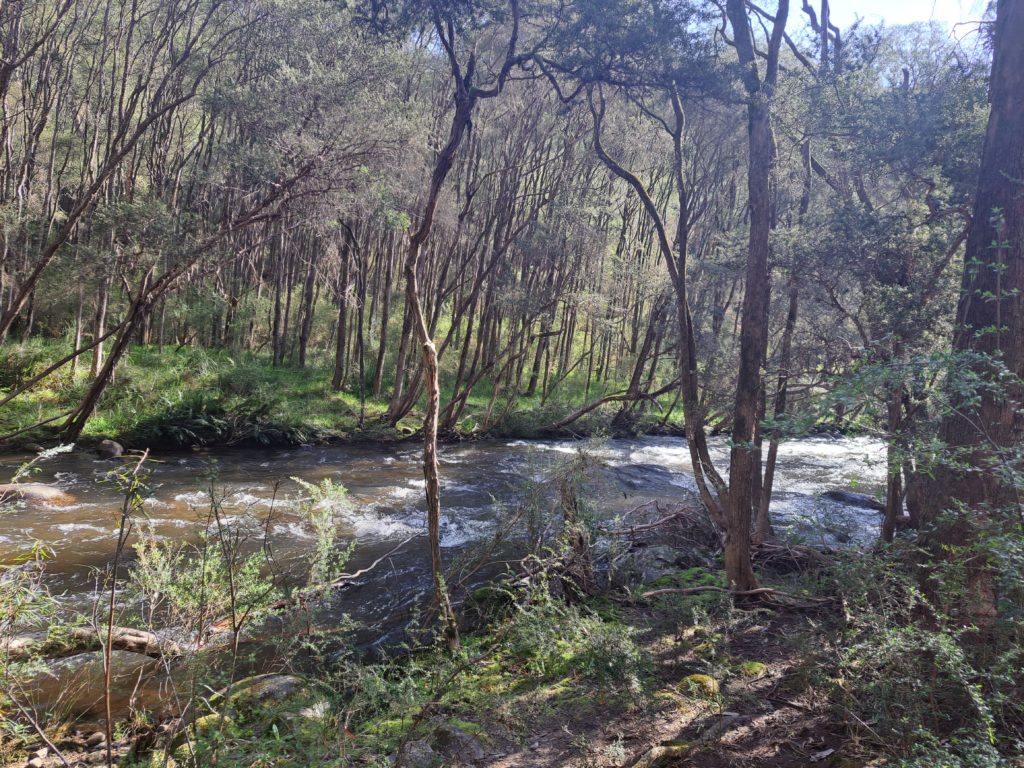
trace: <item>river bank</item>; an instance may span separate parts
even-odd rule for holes
[[[760,768],[838,768],[1006,766],[992,743],[979,736],[997,716],[1002,724],[996,733],[1001,747],[1015,704],[1007,699],[993,710],[981,702],[997,699],[999,682],[992,669],[971,665],[954,627],[943,624],[927,630],[914,627],[906,601],[914,579],[894,557],[863,553],[803,559],[797,551],[758,560],[764,586],[777,590],[780,600],[737,611],[726,594],[715,548],[680,545],[690,526],[661,527],[646,541],[673,541],[682,557],[712,564],[671,567],[656,579],[614,578],[590,596],[567,593],[559,571],[565,560],[556,555],[529,579],[518,569],[476,591],[462,609],[465,633],[461,650],[453,655],[426,641],[378,662],[327,652],[337,641],[280,631],[282,655],[262,676],[233,678],[199,657],[192,662],[209,685],[186,717],[156,716],[141,708],[117,720],[111,756],[119,767],[251,766],[348,768],[358,766],[517,768],[723,768],[740,764]],[[27,735],[16,760],[7,742],[9,768],[102,765],[108,759],[103,728],[70,721],[49,732],[51,748]],[[923,683],[904,689],[898,679],[913,672]],[[913,654],[913,643],[928,641],[933,653]]]
[[[307,367],[272,366],[265,356],[209,350],[197,347],[163,348],[139,345],[130,349],[84,430],[82,444],[89,445],[112,438],[130,448],[188,448],[285,446],[327,442],[339,444],[402,441],[421,427],[415,411],[392,426],[386,419],[390,383],[385,380],[378,396],[351,377],[340,389],[333,388],[331,372],[324,361],[312,360]],[[547,395],[500,392],[494,400],[491,382],[482,380],[468,397],[463,415],[446,436],[451,439],[479,436],[533,438],[544,436],[608,434],[618,402],[584,416],[564,431],[549,428],[586,403],[618,390],[592,388],[574,379],[563,382]],[[62,416],[78,406],[89,382],[88,370],[63,368],[0,409],[0,450],[12,451],[27,443],[51,444],[60,437],[54,431]],[[59,342],[38,342],[5,348],[0,393],[24,385],[64,352]],[[651,403],[615,428],[618,432],[680,434],[680,413],[672,408],[673,398],[669,395]],[[452,392],[442,391],[442,403],[449,401]]]

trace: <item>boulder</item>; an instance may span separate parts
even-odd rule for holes
[[[844,490],[831,490],[822,494],[823,497],[849,506],[871,509],[880,512],[884,512],[885,508],[884,504],[872,496],[867,494]]]
[[[231,708],[251,709],[256,705],[266,705],[285,702],[296,698],[305,697],[308,693],[308,687],[302,678],[292,675],[269,673],[245,678],[222,690],[209,699],[213,706],[219,706],[226,694]]]
[[[434,732],[431,745],[434,750],[446,758],[445,764],[473,764],[483,759],[486,755],[486,751],[480,739],[451,723],[445,723],[438,727]]]
[[[96,448],[96,452],[102,459],[112,459],[120,457],[124,451],[123,445],[113,440],[105,439],[100,442]]]
[[[42,503],[60,506],[72,504],[76,501],[72,495],[61,489],[40,483],[9,483],[0,485],[0,504],[21,500],[33,503]]]
[[[441,758],[432,748],[426,740],[415,740],[406,743],[397,754],[393,757],[392,764],[401,768],[433,768],[442,764]]]
[[[649,583],[677,572],[686,565],[680,550],[668,545],[637,546],[631,553],[633,567],[641,583]]]

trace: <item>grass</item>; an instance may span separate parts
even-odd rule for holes
[[[420,413],[415,411],[393,428],[382,420],[387,411],[386,395],[376,399],[352,382],[342,391],[332,390],[330,361],[314,359],[307,368],[273,367],[267,356],[190,347],[164,347],[134,345],[123,360],[82,435],[86,441],[110,438],[132,445],[259,445],[303,443],[328,439],[363,440],[399,440],[419,430]],[[74,374],[66,366],[0,409],[0,438],[73,410],[82,399],[89,385],[87,358]],[[517,398],[503,420],[490,426],[489,433],[498,436],[532,437],[597,394],[585,392],[582,382],[569,379],[542,405],[540,396]],[[66,353],[67,341],[35,339],[21,344],[7,344],[0,352],[0,395],[18,387]],[[479,434],[490,405],[491,381],[480,382],[469,398],[458,429],[464,434]],[[594,434],[606,429],[616,403],[577,422],[572,428],[578,434]],[[47,426],[18,434],[17,441],[43,440],[53,435],[58,419]],[[453,372],[442,370],[442,405],[451,398]],[[639,432],[651,430],[658,420],[658,413],[638,425]],[[505,413],[508,400],[499,397],[492,410],[495,416]]]

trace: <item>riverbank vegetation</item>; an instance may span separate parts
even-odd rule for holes
[[[627,734],[578,760],[717,765],[701,739],[721,745],[780,716],[765,701],[815,719],[795,756],[747,755],[768,765],[878,758],[904,764],[999,765],[1020,757],[1021,435],[1024,364],[1024,5],[995,0],[962,40],[933,23],[897,27],[833,24],[829,0],[813,4],[639,0],[380,0],[346,3],[209,0],[49,0],[0,4],[0,443],[36,449],[109,437],[126,441],[125,503],[97,605],[63,639],[101,644],[106,762],[113,764],[112,655],[122,644],[193,676],[164,732],[133,727],[135,756],[194,765],[401,761],[456,761],[436,739],[482,751],[495,726],[472,715],[506,706],[574,722],[564,698],[582,697],[658,718],[657,702],[692,714],[681,739],[628,758]],[[272,682],[267,698],[302,693],[300,711],[264,712],[262,687],[243,692],[242,638],[305,615],[310,643],[290,652],[308,660],[321,651],[312,616],[334,593],[350,543],[334,540],[328,488],[307,509],[317,545],[304,573],[276,574],[272,546],[212,505],[198,544],[170,550],[141,536],[141,474],[150,446],[265,445],[339,439],[390,439],[413,433],[422,442],[424,506],[432,597],[418,638],[398,666],[356,664],[334,647],[316,685],[294,676]],[[544,537],[520,536],[516,578],[491,587],[500,612],[467,623],[470,600],[443,561],[439,439],[486,434],[633,433],[660,430],[684,432],[700,511],[642,523],[653,531],[681,520],[710,532],[696,564],[659,589],[616,577],[609,537],[571,469],[556,473]],[[771,517],[780,442],[820,424],[870,431],[886,443],[886,483],[877,551],[852,558],[780,542]],[[61,638],[22,637],[57,622],[41,571],[46,549],[26,542],[24,557],[3,566],[7,721],[14,737],[52,738],[18,688]],[[135,599],[134,627],[114,626],[127,585]],[[707,439],[715,429],[729,435],[727,462],[714,460]],[[37,503],[16,483],[2,487],[0,502]],[[770,657],[740,656],[754,627]],[[189,640],[164,648],[163,619]],[[210,633],[228,638],[205,661]],[[778,633],[809,645],[791,649]]]

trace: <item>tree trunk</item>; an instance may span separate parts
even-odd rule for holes
[[[997,357],[1015,377],[1024,376],[1024,117],[1024,4],[1020,0],[998,0],[994,30],[994,53],[990,86],[990,111],[970,231],[967,240],[954,346],[955,351]],[[1017,508],[1019,489],[1007,480],[1008,473],[993,471],[993,467],[1015,459],[1005,454],[1021,442],[1024,425],[1020,411],[1024,394],[1016,384],[997,385],[982,388],[977,402],[956,402],[940,426],[940,438],[956,453],[957,465],[937,474],[923,523],[933,527],[930,537],[941,556],[965,558],[971,595],[970,610],[979,624],[996,614],[994,580],[983,553],[972,552],[980,522],[1003,510]],[[993,366],[983,358],[971,363],[984,382],[993,380]],[[944,510],[959,510],[952,521],[946,522]]]
[[[749,233],[744,296],[741,315],[739,371],[734,405],[728,501],[726,511],[725,560],[727,581],[734,591],[746,591],[758,588],[750,557],[753,480],[757,469],[754,442],[762,377],[761,367],[766,357],[768,316],[770,293],[768,258],[771,221],[771,175],[775,159],[769,105],[777,74],[779,49],[788,12],[788,0],[779,1],[769,44],[767,69],[763,82],[758,74],[753,35],[744,0],[728,0],[727,11],[733,30],[740,64],[744,70],[744,85],[747,92],[748,140],[748,189]]]

